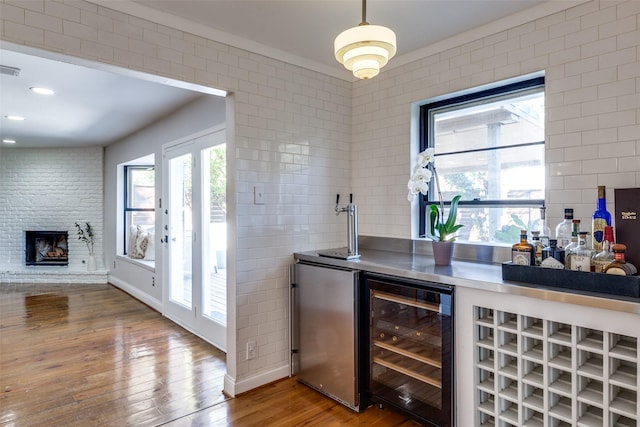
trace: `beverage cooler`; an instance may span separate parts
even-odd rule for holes
[[[294,350],[293,367],[299,381],[334,399],[355,411],[359,411],[365,408],[361,398],[360,355],[358,350],[359,296],[359,272],[348,269],[309,264],[299,263],[295,265],[294,273],[293,346]]]
[[[387,405],[403,412],[425,425],[453,426],[453,380],[452,376],[453,356],[453,287],[436,283],[408,280],[372,274],[364,274],[364,292],[369,320],[367,341],[369,361],[367,392],[368,398],[382,406]]]

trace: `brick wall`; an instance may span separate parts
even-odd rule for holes
[[[72,149],[68,148],[52,149],[36,149],[0,148],[0,234],[4,240],[0,248],[0,271],[13,271],[43,269],[39,267],[25,268],[25,255],[24,230],[40,230],[69,231],[69,267],[44,267],[64,271],[86,271],[86,265],[82,262],[88,258],[87,246],[76,238],[75,222],[89,222],[95,227],[97,240],[96,253],[99,268],[103,268],[102,263],[103,183],[102,166],[102,147]]]

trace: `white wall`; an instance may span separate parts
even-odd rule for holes
[[[638,18],[640,3],[634,0],[623,2],[595,1],[433,54],[394,69],[389,68],[373,80],[350,83],[235,48],[191,34],[84,2],[62,3],[41,0],[29,2],[0,3],[2,40],[233,91],[234,103],[230,132],[235,146],[233,153],[236,216],[230,221],[237,226],[237,247],[236,306],[229,308],[237,323],[237,350],[229,355],[237,393],[288,373],[287,267],[293,252],[345,245],[345,218],[333,215],[335,193],[353,193],[359,208],[361,235],[410,237],[409,205],[406,201],[406,184],[410,168],[409,148],[411,103],[453,91],[540,70],[546,70],[548,111],[547,182],[551,221],[556,222],[564,205],[572,205],[583,218],[593,210],[596,183],[614,187],[640,185],[638,89],[640,85]],[[265,183],[266,204],[253,206],[253,185]],[[250,339],[258,342],[258,358],[247,362],[244,356],[245,342]]]
[[[288,268],[293,252],[346,244],[345,217],[336,217],[332,209],[336,193],[349,194],[350,164],[350,131],[351,83],[254,54],[194,35],[82,1],[67,3],[38,0],[30,2],[0,3],[0,26],[2,40],[22,45],[168,77],[233,92],[233,118],[227,115],[233,147],[230,175],[235,181],[235,217],[229,221],[236,229],[236,240],[228,245],[235,249],[235,306],[228,308],[235,321],[237,346],[229,344],[228,365],[228,392],[237,393],[287,375],[289,371],[288,326]],[[253,188],[256,183],[265,184],[265,205],[253,205]],[[246,362],[244,351],[247,340],[255,340],[258,345],[256,358]],[[140,148],[127,157],[145,155],[148,150]],[[109,164],[118,162],[110,157]]]
[[[124,139],[105,147],[105,260],[109,270],[109,281],[122,288],[156,309],[162,311],[162,246],[158,241],[164,234],[162,228],[163,216],[158,201],[161,196],[161,187],[163,171],[162,152],[163,145],[182,140],[210,128],[223,126],[225,122],[225,99],[212,95],[204,95],[152,125]],[[117,225],[118,221],[122,222],[122,206],[118,203],[122,196],[121,180],[118,174],[118,165],[149,155],[154,153],[155,161],[156,195],[156,268],[153,269],[118,255],[122,251],[117,245],[118,238],[122,237]]]
[[[607,185],[608,211],[613,212],[613,188],[640,187],[640,1],[593,1],[444,50],[403,66],[383,72],[376,79],[354,83],[353,104],[353,145],[352,149],[353,191],[360,196],[359,215],[359,232],[364,235],[407,238],[411,237],[410,206],[406,199],[406,185],[410,171],[411,104],[438,96],[543,70],[546,74],[546,199],[549,223],[552,228],[560,221],[564,207],[574,207],[575,217],[589,223],[597,200],[597,185]]]
[[[78,240],[74,222],[90,222],[95,229],[96,239],[95,250],[98,268],[103,268],[102,258],[103,224],[103,147],[88,148],[30,149],[0,148],[0,233],[4,242],[0,247],[0,271],[26,272],[42,270],[42,267],[25,267],[25,253],[24,230],[69,231],[69,267],[45,268],[69,272],[74,271],[87,271],[87,266],[82,262],[88,260],[88,250],[85,244]]]

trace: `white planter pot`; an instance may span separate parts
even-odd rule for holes
[[[96,264],[96,260],[95,255],[89,255],[88,261],[87,264],[87,271],[94,271],[97,269]]]

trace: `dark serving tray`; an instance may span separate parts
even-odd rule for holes
[[[502,274],[503,280],[522,282],[533,285],[540,285],[580,291],[601,293],[601,294],[640,298],[640,276],[623,276],[598,273],[553,269],[534,266],[523,266],[505,262],[502,266]]]

